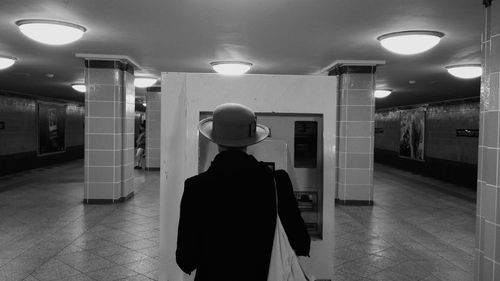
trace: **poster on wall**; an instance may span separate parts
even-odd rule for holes
[[[425,111],[420,109],[416,110],[407,110],[401,111],[400,124],[400,152],[399,150],[400,157],[410,158],[410,159],[422,161],[424,160],[425,121]]]
[[[52,103],[38,102],[38,122],[39,150],[38,148],[39,155],[61,152],[65,152],[65,129],[66,109],[64,104]]]

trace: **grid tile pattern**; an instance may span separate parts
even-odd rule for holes
[[[147,123],[146,130],[146,168],[160,168],[160,146],[161,140],[160,136],[161,130],[161,92],[153,91],[148,91],[146,98],[147,103],[146,112]]]
[[[134,183],[137,191],[135,196],[123,204],[83,205],[81,201],[84,169],[82,160],[14,175],[6,179],[0,178],[1,191],[0,202],[0,281],[47,281],[58,280],[62,281],[135,280],[149,281],[158,280],[159,238],[159,172],[135,171]]]
[[[145,281],[158,280],[159,234],[159,189],[160,173],[136,170],[134,179],[137,192],[133,198],[122,204],[110,205],[81,205],[83,173],[82,160],[36,170],[0,179],[0,251],[0,281],[43,281],[47,280],[76,281],[117,280],[138,280]],[[443,193],[439,191],[446,183],[376,164],[374,180],[376,206],[352,206],[336,205],[335,216],[327,219],[334,219],[334,246],[331,250],[334,257],[334,274],[332,281],[414,281],[418,280],[437,281],[472,281],[473,268],[475,204]]]
[[[135,89],[133,83],[133,75],[118,68],[85,68],[85,76],[87,87],[87,94],[85,98],[85,176],[84,199],[98,199],[115,200],[125,197],[133,191],[134,139]]]
[[[479,142],[477,195],[478,200],[476,230],[475,269],[475,280],[479,281],[486,280],[500,280],[500,207],[498,203],[500,202],[499,159],[500,141],[499,143],[500,121],[499,117],[500,111],[500,31],[497,24],[500,19],[500,5],[499,1],[493,1],[491,6],[485,9],[484,31],[482,35],[483,74],[481,80],[480,136]]]
[[[373,147],[374,105],[375,105],[373,93],[374,81],[374,74],[370,73],[348,73],[341,74],[339,83],[340,91],[338,106],[338,155],[337,172],[338,200],[373,201]]]

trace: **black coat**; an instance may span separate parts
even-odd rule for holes
[[[296,202],[288,174],[282,170],[274,172],[263,163],[258,161],[253,157],[241,151],[229,150],[218,154],[207,171],[186,180],[181,205],[176,256],[177,263],[182,270],[189,274],[197,268],[195,281],[216,280],[237,280],[266,281],[267,277],[276,221],[276,205],[273,175],[277,183],[279,215],[292,247],[298,255],[309,255],[310,239]]]

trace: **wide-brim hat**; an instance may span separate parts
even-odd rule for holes
[[[258,143],[268,137],[269,133],[269,128],[261,124],[257,124],[257,118],[254,112],[249,108],[243,105],[235,103],[228,103],[217,106],[214,111],[213,117],[206,118],[200,121],[198,125],[198,130],[204,137],[217,144],[228,147],[244,147]]]

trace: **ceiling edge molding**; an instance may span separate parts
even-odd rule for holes
[[[128,56],[124,55],[102,54],[80,53],[75,53],[75,57],[87,60],[93,60],[114,61],[120,61],[120,62],[133,65],[135,69],[142,69],[138,63]]]
[[[336,60],[316,73],[316,75],[328,75],[333,69],[345,66],[374,66],[385,65],[387,61],[383,60]]]

